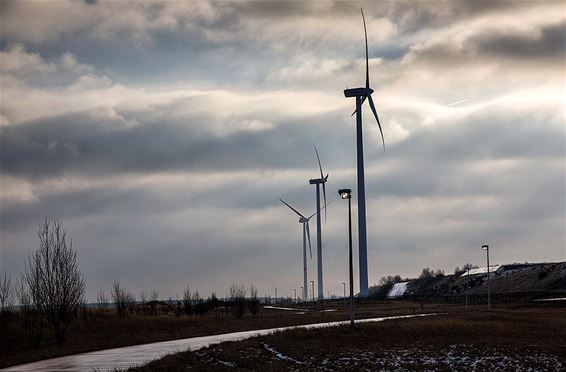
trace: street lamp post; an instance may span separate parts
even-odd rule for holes
[[[297,303],[297,295],[296,288],[294,288],[294,291],[295,303]]]
[[[465,306],[466,311],[468,311],[468,298],[469,276],[469,267],[467,267],[466,282],[466,296],[465,301],[466,299]]]
[[[487,283],[488,303],[488,310],[492,309],[491,308],[490,291],[490,274],[489,255],[489,245],[484,245],[483,244],[482,249],[486,251],[487,263]]]
[[[277,288],[275,288],[275,304],[277,304]]]
[[[342,283],[343,287],[343,296],[345,302],[346,296],[346,283],[344,282]]]
[[[340,189],[338,192],[341,198],[348,200],[348,221],[349,243],[349,266],[350,304],[350,322],[353,329],[354,325],[354,300],[353,277],[353,265],[352,242],[352,229],[351,206],[351,189]]]
[[[303,291],[304,287],[301,287],[301,292],[299,293],[305,293]],[[306,301],[309,299],[305,298],[302,298],[302,301]]]

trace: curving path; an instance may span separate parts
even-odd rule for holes
[[[141,365],[169,354],[189,350],[197,350],[215,344],[227,341],[235,341],[268,334],[279,331],[294,329],[308,329],[349,324],[349,321],[338,321],[334,322],[321,323],[257,330],[237,332],[217,335],[197,337],[138,345],[90,352],[49,359],[27,364],[9,367],[0,371],[110,371],[116,369],[124,369],[134,366]],[[356,320],[356,323],[377,322],[386,320],[428,316],[437,314],[414,314],[416,315],[394,316]]]

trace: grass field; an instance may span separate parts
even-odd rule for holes
[[[490,312],[477,308],[470,312],[454,311],[433,317],[404,319],[362,324],[353,331],[348,327],[336,327],[313,330],[293,330],[236,342],[224,343],[200,350],[171,355],[134,370],[140,371],[183,370],[200,371],[221,370],[254,370],[259,371],[318,370],[333,371],[356,370],[500,370],[505,371],[530,370],[543,370],[554,371],[566,369],[566,308],[535,308],[497,309]]]
[[[171,312],[154,316],[135,314],[120,319],[113,311],[108,311],[94,320],[88,320],[80,316],[70,325],[65,343],[61,345],[56,345],[46,326],[40,349],[35,349],[24,339],[19,317],[13,314],[7,323],[6,336],[0,346],[0,368],[60,356],[117,347],[184,338],[232,332],[347,319],[347,313],[343,304],[334,304],[329,307],[339,310],[334,312],[322,312],[306,307],[303,315],[288,311],[264,309],[256,316],[247,313],[241,320],[231,317],[228,312],[217,311],[201,316],[176,316]],[[419,304],[407,302],[388,302],[384,303],[363,304],[358,309],[358,317],[363,318],[394,315],[411,314],[415,312],[455,311],[462,308],[432,305],[426,305],[422,310]]]

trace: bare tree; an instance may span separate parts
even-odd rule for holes
[[[97,294],[97,308],[102,311],[106,309],[108,305],[108,299],[104,291],[105,290],[99,290]]]
[[[151,290],[149,299],[150,301],[150,305],[151,315],[155,316],[156,315],[157,315],[158,296],[158,292],[155,288]]]
[[[230,311],[234,317],[238,319],[242,318],[245,312],[246,300],[245,298],[246,294],[246,289],[244,285],[238,283],[234,283],[230,286],[229,291],[227,296],[229,300]]]
[[[126,305],[128,309],[130,314],[133,314],[135,310],[136,306],[136,298],[134,294],[128,291],[126,291],[125,295],[125,299]]]
[[[140,304],[141,310],[145,316],[149,315],[149,309],[147,296],[145,292],[143,290],[140,294]]]
[[[249,307],[250,311],[253,315],[257,315],[261,309],[261,305],[258,298],[258,292],[256,287],[252,285],[250,287],[250,298]]]
[[[3,275],[4,276],[0,276],[0,314],[5,314],[10,311],[14,304],[15,295],[15,291],[14,287],[11,282],[11,278],[6,271]]]
[[[47,217],[39,227],[38,235],[40,242],[40,247],[28,260],[24,275],[25,281],[30,291],[32,299],[53,329],[56,341],[60,344],[64,341],[66,329],[72,318],[72,314],[79,305],[84,294],[85,280],[78,267],[77,253],[72,246],[72,242],[62,228],[62,220],[49,220]]]
[[[23,331],[24,338],[30,341],[31,345],[36,348],[40,347],[43,329],[43,316],[39,310],[38,304],[34,302],[34,298],[32,295],[32,291],[29,287],[23,274],[20,281],[15,287],[16,289],[16,296],[18,300]],[[34,287],[38,286],[37,282],[32,284]]]
[[[192,296],[190,288],[187,284],[184,288],[183,295],[183,299],[182,299],[184,311],[186,315],[192,315],[193,311],[192,302]]]
[[[14,287],[11,282],[11,278],[5,271],[3,275],[4,276],[0,276],[0,346],[4,347],[6,345],[11,341],[8,338],[7,326],[10,321],[10,312],[13,306],[15,294]]]
[[[121,287],[119,281],[115,280],[112,287],[111,294],[112,299],[118,315],[123,317],[127,315],[126,311],[127,307],[127,294],[124,288]]]

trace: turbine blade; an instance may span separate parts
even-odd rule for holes
[[[309,246],[309,250],[311,261],[312,259],[312,252],[311,241],[310,234],[309,223],[307,219],[306,225],[306,229],[308,240]]]
[[[282,199],[278,199],[287,206],[298,215],[303,218],[305,218],[302,214],[295,209],[283,200]]]
[[[325,187],[326,179],[322,184],[323,191],[324,203],[326,206],[326,196]],[[327,212],[326,208],[324,208],[325,214],[325,224],[326,226],[327,218]]]
[[[365,103],[366,96],[364,96],[363,95],[362,100],[360,104],[360,106],[363,105],[364,101]],[[357,109],[351,114],[352,117],[355,113],[356,115]]]
[[[327,203],[322,207],[321,206],[320,210],[325,209],[328,205],[332,204],[332,201],[331,201]],[[316,212],[315,212],[307,218],[309,220],[318,213]]]
[[[368,49],[367,34],[365,18],[364,16],[363,9],[361,9],[361,11],[364,27],[365,42],[366,62],[366,88],[368,89],[370,88],[369,79],[369,66]]]
[[[372,99],[371,94],[367,96],[369,97],[368,98],[369,104],[374,115],[377,121],[381,136],[383,145],[383,148],[385,152],[385,149],[384,138],[381,125],[378,117],[377,112]]]
[[[319,154],[315,145],[313,145],[314,147],[318,162],[321,176],[321,178],[325,177],[323,175],[323,173],[320,160]]]

